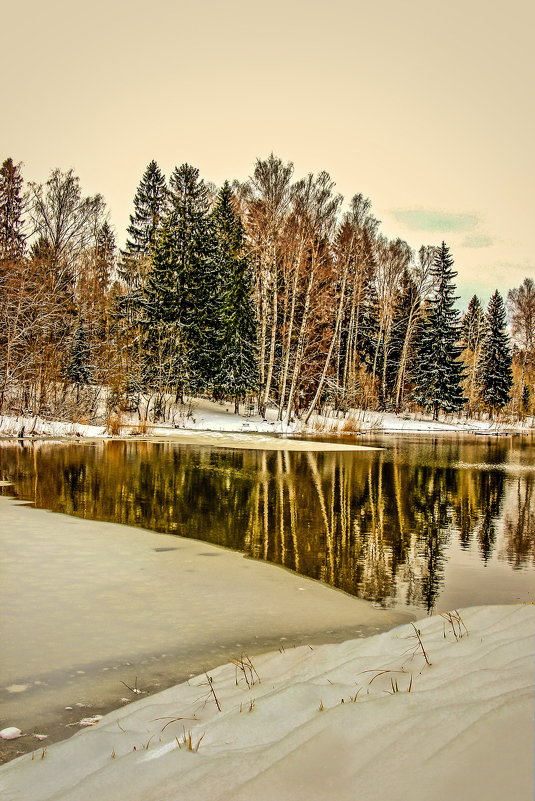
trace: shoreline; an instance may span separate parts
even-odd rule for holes
[[[4,611],[0,625],[4,653],[0,683],[2,714],[0,729],[10,726],[50,735],[48,742],[70,736],[76,729],[65,727],[90,714],[100,714],[123,707],[124,700],[136,697],[125,685],[153,693],[242,653],[259,654],[277,648],[338,641],[376,633],[416,617],[407,611],[374,608],[372,604],[273,564],[247,559],[243,554],[197,540],[162,534],[146,529],[73,517],[38,508],[0,495],[0,536],[5,562],[4,578],[0,588],[0,602]],[[0,751],[9,759],[39,746],[33,737],[10,741],[0,740]]]
[[[381,450],[381,446],[350,443],[344,440],[357,437],[364,439],[377,437],[420,436],[424,439],[431,437],[485,437],[498,438],[535,436],[535,430],[487,431],[472,429],[413,429],[385,430],[356,433],[333,432],[280,435],[270,435],[259,432],[239,432],[190,429],[186,429],[165,434],[160,433],[137,435],[75,435],[71,434],[37,435],[19,437],[15,435],[0,435],[0,443],[29,445],[39,443],[53,444],[76,443],[115,442],[189,445],[230,449],[302,452],[352,452]],[[329,437],[327,442],[321,437]]]
[[[356,410],[345,418],[313,416],[306,430],[300,430],[300,421],[283,422],[276,419],[277,411],[269,408],[264,419],[257,415],[245,416],[233,413],[229,404],[194,397],[188,416],[173,417],[173,422],[165,424],[149,423],[133,419],[133,414],[108,421],[113,428],[69,421],[45,420],[36,415],[0,416],[0,441],[29,443],[47,441],[111,441],[170,442],[180,444],[242,449],[305,451],[356,451],[372,448],[364,442],[370,437],[403,435],[428,437],[437,435],[506,437],[511,436],[534,436],[535,430],[524,424],[460,418],[435,420],[411,413],[376,412]]]

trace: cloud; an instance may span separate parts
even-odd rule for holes
[[[482,235],[474,234],[465,237],[461,244],[463,246],[469,248],[482,248],[491,246],[493,243],[493,239],[486,235]]]
[[[412,230],[419,231],[442,232],[461,232],[470,231],[478,225],[481,220],[476,215],[466,214],[460,214],[441,211],[420,209],[399,209],[391,211],[396,220]]]
[[[535,265],[530,261],[526,260],[519,263],[499,261],[489,263],[476,269],[463,269],[457,280],[457,293],[461,298],[456,305],[465,310],[471,297],[476,293],[485,306],[492,294],[497,288],[505,300],[510,289],[520,286],[526,277],[535,274]]]

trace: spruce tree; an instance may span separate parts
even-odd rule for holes
[[[219,315],[219,357],[218,374],[215,378],[215,385],[223,394],[233,396],[235,403],[235,413],[239,412],[239,401],[249,391],[257,388],[258,380],[256,356],[257,346],[256,316],[253,298],[252,275],[251,265],[246,253],[242,223],[234,207],[230,185],[226,181],[219,194],[213,217],[216,247],[215,254],[215,264],[221,288]]]
[[[65,377],[67,381],[75,385],[77,390],[77,399],[79,394],[79,388],[90,383],[93,375],[93,369],[91,363],[91,351],[88,340],[88,334],[85,325],[84,318],[80,318],[74,333],[70,350],[69,359],[65,369]]]
[[[158,342],[167,339],[166,351],[168,359],[174,359],[173,384],[180,393],[185,389],[197,391],[210,385],[213,380],[218,351],[217,306],[218,287],[215,273],[213,224],[209,212],[208,191],[196,168],[186,164],[174,170],[170,180],[169,202],[170,208],[155,246],[152,266],[148,277],[145,298],[149,346],[151,338],[150,328],[159,325]]]
[[[479,389],[478,366],[481,354],[482,344],[485,336],[486,326],[485,316],[478,297],[474,295],[469,303],[467,311],[462,319],[461,328],[461,342],[464,348],[463,357],[466,368],[466,372],[464,384],[467,401],[467,412],[470,417],[478,410],[480,397]]]
[[[147,269],[147,259],[151,253],[156,241],[166,209],[167,192],[165,178],[156,162],[152,160],[147,167],[135,194],[134,201],[134,212],[130,217],[130,223],[127,229],[128,237],[125,248],[121,255],[120,274],[130,291],[138,289],[143,281],[144,275]]]
[[[163,217],[166,211],[167,193],[165,178],[156,162],[152,160],[146,168],[134,197],[134,212],[130,217],[130,223],[127,229],[128,237],[125,248],[121,253],[118,266],[118,274],[126,285],[127,291],[117,298],[117,317],[120,322],[122,345],[122,351],[125,355],[125,391],[128,396],[135,397],[142,387],[142,376],[144,361],[141,346],[143,338],[142,324],[146,316],[144,305],[144,294],[147,275],[150,269],[155,244],[161,228]]]
[[[23,222],[22,215],[23,211],[22,180],[19,165],[15,165],[12,159],[8,158],[3,163],[0,169],[0,261],[7,260],[14,260],[20,258],[24,252],[25,240],[23,233]]]
[[[444,241],[437,250],[431,270],[434,286],[433,293],[427,302],[424,319],[419,334],[415,399],[418,404],[433,411],[433,419],[437,420],[439,411],[452,412],[460,409],[464,402],[461,387],[463,367],[459,359],[462,348],[458,345],[460,312],[453,307],[457,299],[454,295],[455,287],[453,280],[457,274],[452,268],[453,260]]]
[[[478,350],[484,337],[485,331],[485,317],[478,296],[474,295],[469,302],[466,314],[463,316],[461,326],[461,339],[464,346],[474,352]]]
[[[489,410],[490,417],[492,418],[493,412],[502,408],[509,402],[512,383],[512,359],[509,338],[506,329],[506,312],[503,300],[500,294],[496,289],[489,302],[486,315],[486,334],[483,341],[481,355],[478,366],[478,372],[482,401]]]
[[[363,298],[361,304],[361,308],[360,325],[357,338],[357,350],[361,361],[366,365],[367,369],[371,372],[372,370],[377,350],[381,348],[380,340],[379,301],[377,290],[373,282],[367,281],[363,289]]]
[[[106,220],[98,232],[95,253],[95,275],[99,288],[102,292],[106,291],[109,285],[114,266],[116,246],[114,232]]]

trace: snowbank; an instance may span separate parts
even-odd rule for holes
[[[219,446],[255,449],[326,450],[339,450],[356,448],[352,445],[315,442],[309,445],[285,439],[296,434],[307,435],[386,433],[470,433],[495,434],[511,432],[524,433],[532,431],[527,422],[504,425],[493,421],[457,419],[435,421],[417,414],[396,414],[357,410],[348,418],[312,416],[308,427],[296,420],[288,424],[276,420],[276,410],[267,410],[266,420],[257,415],[244,416],[234,414],[232,405],[198,398],[191,402],[191,416],[180,418],[180,425],[149,425],[146,433],[140,433],[139,420],[125,418],[119,431],[122,437],[136,436],[140,438],[172,438],[187,444],[211,444]],[[0,436],[19,437],[23,428],[25,437],[71,438],[78,437],[100,438],[110,436],[105,427],[68,422],[46,421],[38,417],[13,417],[0,415]],[[282,436],[285,446],[276,444]]]
[[[38,417],[0,415],[0,436],[29,438],[28,437],[62,438],[87,437],[93,438],[106,436],[105,427],[62,421],[48,421]]]
[[[370,638],[311,648],[305,646],[227,665],[110,714],[94,726],[61,743],[22,757],[0,768],[0,795],[13,801],[80,801],[97,797],[101,801],[168,801],[176,797],[197,801],[355,801],[425,801],[531,799],[533,790],[533,749],[535,605],[470,608],[453,617],[435,616]]]

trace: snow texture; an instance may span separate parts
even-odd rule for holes
[[[373,637],[336,644],[276,651],[254,659],[254,669],[231,663],[107,715],[101,722],[67,740],[13,761],[0,769],[0,797],[15,801],[81,801],[98,797],[99,801],[168,801],[174,797],[201,801],[356,801],[469,801],[528,801],[533,793],[533,746],[535,605],[518,605],[462,609],[459,619],[436,616]]]
[[[434,433],[445,432],[454,433],[469,432],[497,434],[507,430],[521,432],[531,430],[528,425],[517,424],[504,426],[496,422],[485,420],[469,420],[453,417],[436,421],[422,415],[356,411],[350,419],[351,426],[346,418],[312,416],[309,428],[302,428],[298,420],[287,425],[277,419],[275,410],[268,410],[265,420],[256,415],[246,416],[233,414],[233,403],[224,404],[203,399],[194,399],[191,417],[181,418],[180,427],[156,424],[149,426],[148,434],[136,435],[138,427],[135,420],[126,420],[121,430],[121,437],[160,438],[172,439],[185,444],[204,444],[225,447],[256,449],[319,450],[344,450],[359,447],[345,442],[326,443],[315,440],[312,444],[288,438],[297,435],[335,435],[342,431],[346,433]],[[3,414],[0,418],[0,436],[18,437],[24,427],[24,437],[71,438],[102,438],[109,437],[105,426],[99,426],[57,421],[46,421],[38,417],[11,417]]]

